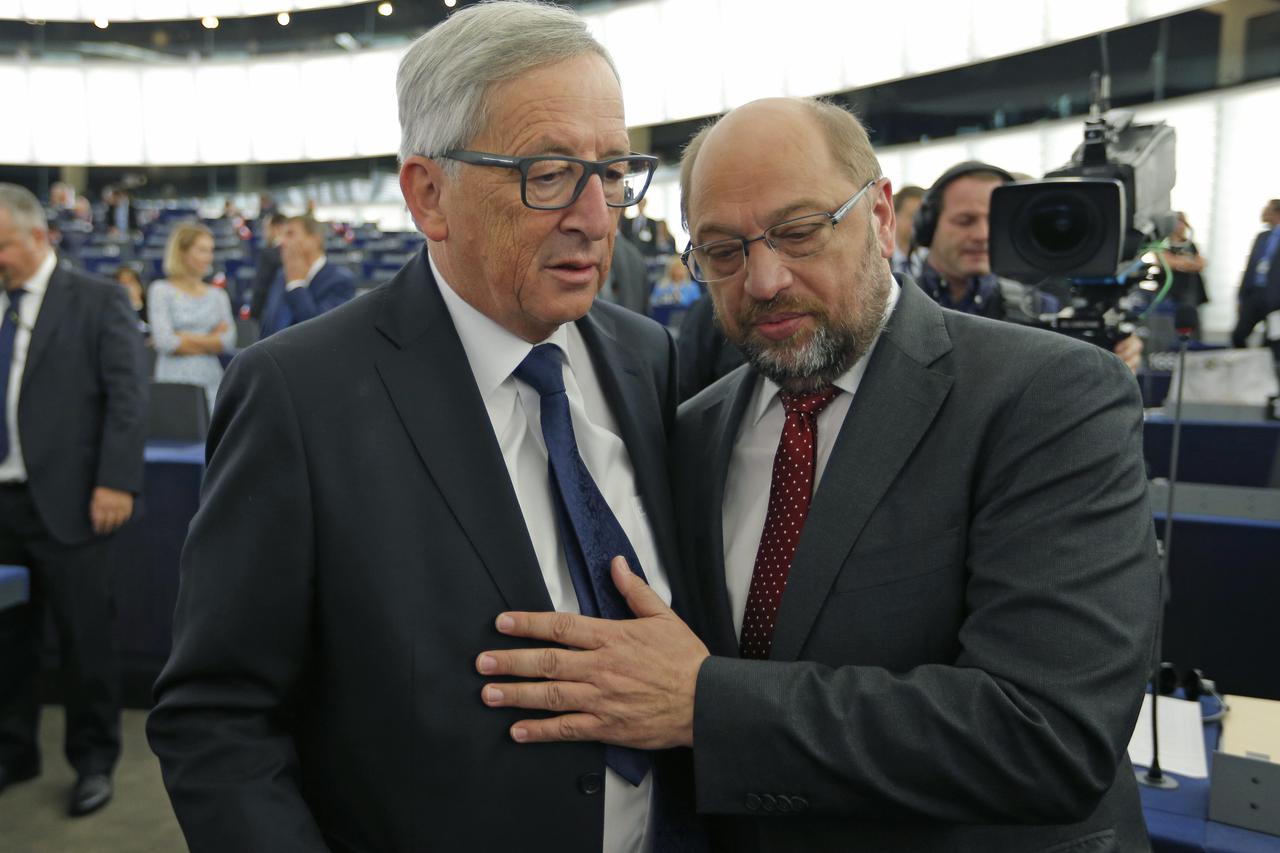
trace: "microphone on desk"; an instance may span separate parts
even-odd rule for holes
[[[1177,788],[1178,782],[1162,772],[1159,760],[1158,710],[1162,670],[1166,665],[1158,662],[1163,654],[1164,605],[1167,594],[1168,571],[1172,544],[1174,507],[1182,418],[1182,401],[1185,372],[1185,357],[1190,337],[1198,321],[1198,312],[1194,306],[1183,304],[1176,308],[1174,323],[1178,336],[1178,348],[1179,356],[1177,376],[1178,380],[1174,405],[1171,457],[1169,469],[1168,491],[1163,540],[1161,544],[1161,591],[1155,648],[1157,665],[1152,678],[1151,718],[1152,740],[1152,758],[1150,766],[1145,772],[1135,771],[1139,783],[1151,787],[1166,789]]]

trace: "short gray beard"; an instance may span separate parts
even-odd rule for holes
[[[848,321],[815,318],[817,325],[809,341],[793,350],[770,346],[768,342],[758,336],[747,335],[743,340],[733,341],[743,352],[750,364],[760,373],[788,392],[805,393],[825,389],[864,357],[878,338],[888,321],[886,309],[891,286],[884,260],[877,255],[871,255],[857,277],[867,289],[854,317]]]

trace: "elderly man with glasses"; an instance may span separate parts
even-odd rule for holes
[[[910,279],[890,273],[895,225],[891,192],[859,121],[836,105],[780,98],[747,104],[698,134],[684,153],[681,200],[693,243],[683,254],[693,275],[708,285],[721,325],[749,362],[682,406],[673,445],[673,486],[685,566],[696,575],[696,628],[706,646],[618,559],[613,577],[639,619],[625,623],[525,612],[496,614],[500,632],[570,648],[495,649],[479,656],[476,668],[490,679],[480,695],[495,710],[537,709],[511,726],[511,738],[526,744],[586,740],[649,748],[692,747],[698,812],[712,817],[714,848],[729,851],[1142,851],[1148,847],[1133,770],[1125,756],[1150,662],[1160,584],[1140,446],[1142,413],[1137,387],[1122,361],[1100,348],[1059,335],[940,309]]]
[[[619,81],[608,55],[575,14],[546,4],[495,1],[459,11],[411,45],[400,65],[401,189],[427,247],[384,287],[311,321],[285,330],[238,356],[225,379],[213,420],[203,501],[184,550],[173,653],[159,681],[148,733],[192,851],[625,851],[689,849],[676,792],[691,776],[678,755],[582,742],[529,750],[506,738],[504,721],[477,701],[484,679],[473,668],[479,651],[507,641],[493,627],[500,610],[551,610],[608,619],[629,615],[609,576],[609,558],[625,553],[659,601],[683,605],[665,452],[676,403],[674,343],[653,321],[595,299],[608,270],[620,210],[643,199],[657,160],[630,152]]]

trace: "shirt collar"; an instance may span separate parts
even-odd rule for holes
[[[308,284],[311,282],[318,273],[325,265],[327,261],[327,256],[323,254],[315,260],[308,271],[305,278]]]
[[[487,403],[492,394],[507,380],[532,349],[534,345],[514,334],[465,301],[442,275],[428,249],[427,255],[430,268],[462,344],[482,398]],[[559,346],[567,364],[569,360],[568,334],[566,326],[561,324],[543,343],[551,343]]]
[[[851,395],[855,393],[866,371],[867,367],[881,336],[877,335],[867,353],[846,371],[834,380],[833,384],[842,391]],[[781,388],[772,380],[761,375],[759,388],[751,414],[751,423],[757,425],[777,399]],[[896,279],[891,279],[890,292],[887,299],[881,329],[886,325],[894,310],[900,294],[900,287]]]
[[[30,278],[20,287],[27,295],[42,294],[46,289],[57,264],[57,259],[54,251],[49,249],[44,259]]]

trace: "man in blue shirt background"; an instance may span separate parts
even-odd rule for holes
[[[1263,209],[1261,219],[1266,228],[1256,236],[1241,283],[1238,296],[1238,322],[1232,334],[1232,347],[1243,348],[1253,329],[1273,311],[1280,310],[1280,199],[1271,199]],[[1280,360],[1280,342],[1272,342],[1272,349]]]

